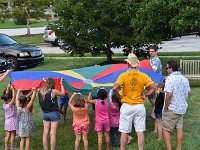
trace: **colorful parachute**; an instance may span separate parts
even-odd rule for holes
[[[65,89],[69,91],[70,92],[76,91],[80,91],[84,94],[86,94],[92,89],[98,87],[102,87],[111,88],[112,86],[115,82],[120,74],[128,70],[128,65],[126,64],[108,64],[110,65],[100,66],[94,66],[68,70],[60,71],[15,71],[10,73],[10,80],[13,86],[18,89],[25,90],[31,89],[33,87],[38,88],[42,87],[44,83],[43,80],[50,77],[55,79],[56,83],[56,89],[60,90],[59,82],[60,84],[60,78],[64,78],[64,83]],[[151,66],[149,60],[144,60],[140,62],[140,66],[137,69],[142,72],[143,72],[149,76],[156,83],[162,82],[164,78],[164,77],[159,74],[158,74],[153,71]]]

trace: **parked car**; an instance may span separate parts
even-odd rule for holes
[[[29,67],[34,66],[40,64],[44,62],[44,57],[42,54],[42,53],[41,49],[35,46],[23,45],[17,42],[7,35],[5,34],[0,34],[0,51],[4,53],[3,59],[4,57],[7,61],[8,67],[8,69],[13,70],[17,70],[23,67]]]
[[[5,55],[4,53],[0,51],[0,73],[1,73],[5,72],[8,68],[8,64],[6,59],[2,57]]]
[[[50,43],[54,46],[62,46],[63,45],[63,41],[56,36],[55,32],[51,27],[49,24],[45,29],[44,32],[43,38],[46,43]]]

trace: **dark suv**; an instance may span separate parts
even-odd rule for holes
[[[22,45],[17,42],[5,34],[0,34],[0,51],[4,53],[3,59],[4,57],[7,61],[8,65],[8,69],[13,70],[17,70],[22,67],[30,67],[44,62],[44,57],[42,54],[42,53],[41,49],[35,46]]]

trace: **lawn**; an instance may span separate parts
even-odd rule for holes
[[[0,23],[0,29],[10,29],[21,28],[25,28],[28,26],[24,25],[17,25],[12,21],[7,20],[3,23]],[[39,22],[31,24],[30,23],[30,27],[43,27],[48,25],[49,21],[39,21]]]
[[[21,44],[28,45],[26,44],[31,45],[35,45],[44,44],[45,43],[43,39],[43,34],[33,34],[30,36],[23,35],[17,36],[12,36],[12,38]]]
[[[187,114],[185,115],[184,124],[184,137],[183,150],[197,150],[200,145],[199,143],[200,137],[200,121],[198,116],[200,112],[199,108],[200,106],[200,94],[198,94],[200,90],[200,85],[199,81],[192,81],[195,86],[191,88],[193,95],[188,99],[189,106]],[[100,63],[107,58],[89,59],[85,58],[63,59],[57,59],[49,58],[45,59],[45,63],[29,70],[48,70],[50,71],[63,70],[91,66]],[[70,150],[74,149],[74,142],[75,138],[73,133],[72,122],[72,113],[70,109],[67,112],[67,119],[65,123],[60,123],[57,136],[57,150]],[[42,133],[43,129],[42,120],[42,114],[41,110],[39,106],[38,99],[35,100],[33,111],[33,117],[35,125],[34,130],[32,134],[31,145],[31,150],[43,150],[42,143]],[[148,116],[147,117],[147,130],[145,133],[145,150],[161,150],[165,149],[164,141],[156,141],[156,135],[152,133],[153,129],[153,121],[149,115],[151,111],[151,107],[150,103],[146,100],[145,104],[147,111]],[[88,135],[89,143],[89,150],[97,150],[97,135],[94,131],[94,113],[92,109],[91,104],[90,106],[89,113],[91,121],[90,127],[90,131]],[[0,142],[0,149],[4,149],[4,136],[5,138],[4,129],[4,114],[3,109],[0,109],[0,137],[1,135]],[[135,131],[130,134],[134,137],[134,141],[128,146],[127,150],[137,150],[137,144]],[[9,78],[7,77],[1,84],[0,89],[0,93],[5,88]],[[173,131],[172,138],[173,149],[175,149],[175,135]],[[19,147],[19,139],[16,139],[15,143],[16,147]],[[0,101],[1,108],[4,101]],[[83,145],[81,142],[81,150],[83,150]],[[162,60],[164,63],[168,60]]]

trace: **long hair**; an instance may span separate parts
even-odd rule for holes
[[[27,106],[28,102],[27,97],[23,95],[22,96],[21,95],[19,99],[20,107],[22,107],[23,108]]]
[[[97,95],[100,100],[102,100],[101,103],[104,104],[105,102],[103,101],[107,98],[108,94],[106,89],[105,88],[101,88],[97,90]]]
[[[45,83],[44,87],[41,89],[42,95],[46,93],[49,89],[53,89],[55,86],[55,82],[53,78],[48,78]]]
[[[116,106],[120,108],[122,104],[119,98],[116,97],[116,95],[112,95],[112,100]]]
[[[1,97],[2,101],[3,99],[5,103],[7,103],[11,100],[13,96],[12,95],[12,91],[9,87],[7,91],[7,89],[4,90],[2,95]]]
[[[73,99],[74,101],[74,107],[84,107],[85,105],[85,99],[83,95],[81,94],[76,94]]]

